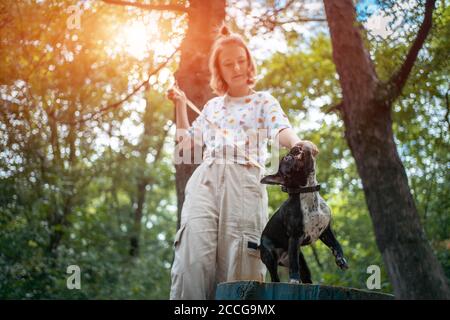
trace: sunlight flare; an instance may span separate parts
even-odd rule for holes
[[[141,60],[145,58],[148,54],[149,48],[149,44],[151,39],[151,35],[147,27],[144,23],[135,21],[131,23],[126,24],[121,30],[118,35],[118,42],[122,49],[132,56],[136,58]]]

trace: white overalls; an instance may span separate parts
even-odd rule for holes
[[[180,228],[176,234],[174,244],[175,255],[171,273],[172,282],[171,286],[170,299],[215,299],[215,290],[218,283],[240,280],[249,280],[264,281],[266,269],[259,257],[259,251],[254,247],[260,243],[260,237],[268,219],[268,200],[266,186],[260,183],[264,172],[241,157],[224,158],[215,151],[229,148],[222,142],[207,137],[208,124],[198,117],[192,126],[192,130],[201,129],[206,146],[204,160],[188,180],[185,191],[185,199],[182,210]],[[246,97],[232,98],[227,96],[215,98],[209,101],[203,110],[203,114],[220,127],[238,132],[261,128],[266,128],[270,139],[274,137],[281,129],[291,127],[288,120],[275,98],[264,91]],[[266,155],[267,141],[259,141],[254,154],[250,151],[251,157],[264,165]],[[244,147],[253,145],[243,137],[235,140]]]

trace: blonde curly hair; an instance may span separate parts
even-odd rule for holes
[[[228,86],[221,75],[218,58],[220,53],[225,46],[232,44],[238,45],[244,49],[246,53],[248,65],[247,80],[249,87],[253,88],[255,84],[256,70],[256,65],[252,56],[247,46],[241,36],[235,33],[231,33],[229,29],[226,25],[222,25],[219,31],[219,35],[213,44],[209,60],[209,70],[211,74],[210,85],[214,93],[220,96],[228,92]]]

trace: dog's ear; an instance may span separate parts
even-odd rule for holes
[[[277,174],[265,176],[260,182],[260,183],[265,184],[269,184],[282,185],[284,184],[284,180],[277,172]]]

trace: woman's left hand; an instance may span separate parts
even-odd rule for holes
[[[312,151],[314,158],[319,152],[319,150],[317,146],[313,143],[310,141],[304,140],[302,141],[297,143],[296,145],[304,146],[308,147],[312,149]]]

